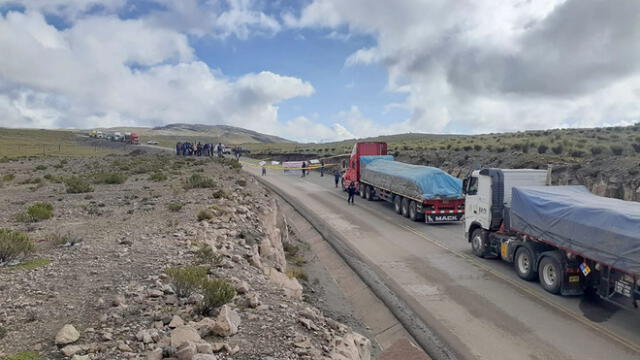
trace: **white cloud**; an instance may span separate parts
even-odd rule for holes
[[[120,125],[158,125],[181,122],[235,125],[255,130],[267,130],[272,133],[283,125],[278,122],[278,103],[291,98],[311,95],[314,91],[313,86],[303,80],[266,71],[254,74],[246,74],[236,79],[228,78],[197,59],[185,35],[142,19],[124,20],[111,16],[91,16],[77,19],[69,29],[59,30],[48,24],[42,14],[35,10],[24,13],[8,12],[4,17],[0,16],[0,53],[9,55],[0,58],[0,126],[19,127],[75,127],[84,128]]]
[[[286,138],[304,142],[325,142],[336,141],[355,138],[355,136],[351,133],[342,125],[337,123],[329,126],[315,122],[302,115],[275,127],[275,132],[269,131],[264,131],[268,133]]]
[[[376,46],[358,50],[346,59],[345,64],[350,66],[379,63],[387,68],[389,76],[388,89],[408,94],[406,104],[412,110],[411,119],[398,125],[418,131],[439,132],[477,132],[624,123],[639,120],[640,102],[638,97],[640,62],[640,2],[633,0],[610,1],[600,0],[572,0],[510,1],[476,0],[471,1],[427,0],[422,1],[398,0],[391,6],[385,1],[353,0],[313,0],[297,17],[289,14],[285,18],[285,24],[291,27],[323,27],[332,32],[346,28],[353,33],[368,34],[376,39]]]

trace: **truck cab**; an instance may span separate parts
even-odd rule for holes
[[[387,155],[387,143],[383,142],[361,142],[354,144],[353,148],[347,164],[346,171],[342,178],[342,185],[343,189],[347,188],[351,182],[354,182],[357,191],[359,191],[360,173],[360,156],[379,155]]]

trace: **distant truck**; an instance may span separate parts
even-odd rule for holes
[[[637,308],[640,300],[640,203],[596,196],[582,186],[547,186],[547,170],[482,169],[474,171],[464,182],[466,197],[465,233],[474,254],[479,257],[498,258],[513,264],[518,277],[527,280],[538,279],[542,287],[551,294],[580,295],[587,291],[595,293],[603,299],[623,307]]]
[[[392,156],[387,155],[387,144],[383,142],[361,142],[354,145],[348,164],[348,168],[342,178],[342,186],[346,189],[350,183],[354,183],[361,197],[370,201],[379,199],[392,203],[396,212],[415,221],[423,221],[429,223],[442,223],[460,221],[464,215],[464,197],[462,193],[462,181],[448,174],[443,170],[427,166],[413,165],[395,161]]]
[[[125,133],[124,140],[125,143],[136,145],[139,144],[139,137],[137,133]]]

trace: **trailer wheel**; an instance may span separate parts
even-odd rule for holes
[[[366,185],[361,183],[359,185],[359,196],[364,199],[365,198],[366,190]]]
[[[409,218],[413,221],[419,221],[419,215],[417,210],[417,206],[416,202],[412,200],[409,205]]]
[[[533,255],[530,249],[524,246],[518,248],[515,255],[514,261],[514,265],[517,275],[521,278],[527,280],[533,280],[536,276],[534,269],[534,261]]]
[[[539,278],[541,286],[547,291],[553,294],[558,294],[561,289],[561,284],[563,276],[562,266],[555,258],[550,256],[546,256],[540,261],[539,268]]]
[[[401,206],[402,210],[402,215],[405,217],[409,217],[409,200],[406,198],[402,198]]]
[[[402,212],[402,207],[401,203],[402,201],[402,197],[395,194],[393,202],[394,204],[394,209],[396,213],[401,214]]]
[[[371,186],[367,186],[365,190],[365,196],[368,201],[372,201],[373,200],[374,188]]]
[[[472,251],[475,255],[481,258],[488,256],[488,245],[482,229],[478,228],[473,231],[471,239]]]

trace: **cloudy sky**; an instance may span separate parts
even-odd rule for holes
[[[81,128],[120,126],[154,126],[178,122],[233,125],[303,141],[324,141],[402,132],[479,133],[562,127],[584,127],[631,124],[640,121],[640,0],[623,0],[281,0],[0,0],[0,127]]]

